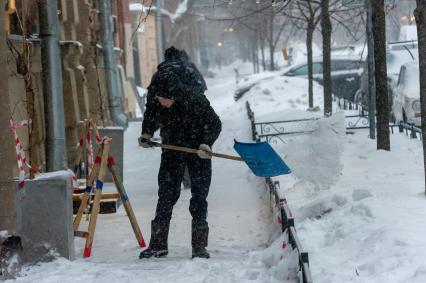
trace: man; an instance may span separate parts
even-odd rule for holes
[[[205,88],[192,67],[183,60],[180,51],[173,47],[165,51],[165,61],[158,66],[157,71],[153,76],[148,91],[146,109],[142,126],[142,134],[138,141],[142,147],[151,147],[150,140],[155,131],[159,129],[162,143],[193,148],[198,148],[198,155],[163,149],[158,177],[159,190],[155,217],[151,224],[151,236],[149,247],[140,253],[140,258],[161,257],[168,255],[168,236],[173,207],[176,203],[180,195],[180,187],[185,169],[187,165],[191,181],[191,197],[189,209],[192,216],[192,257],[210,258],[207,248],[209,228],[207,221],[207,197],[211,180],[211,147],[217,138],[221,130],[221,121],[210,105],[206,97],[202,94]]]
[[[189,65],[189,67],[193,69],[193,78],[197,83],[196,82],[197,87],[201,87],[201,89],[195,91],[195,93],[204,94],[204,93],[207,89],[207,85],[201,73],[195,65],[195,64],[191,62],[189,55],[187,54],[185,50],[180,50],[180,57],[184,63]],[[191,187],[190,178],[188,170],[186,166],[182,182],[182,185],[183,189],[190,189]]]

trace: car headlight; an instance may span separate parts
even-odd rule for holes
[[[416,112],[420,112],[421,108],[420,100],[416,100],[412,102],[412,109]]]

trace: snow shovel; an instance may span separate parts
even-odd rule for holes
[[[261,177],[270,177],[292,173],[289,168],[271,146],[266,142],[248,143],[244,143],[234,140],[234,148],[241,157],[224,154],[220,153],[212,152],[210,156],[239,161],[244,161],[255,175]],[[155,142],[150,142],[154,146],[167,149],[197,154],[198,150],[190,148],[172,145],[163,144]]]

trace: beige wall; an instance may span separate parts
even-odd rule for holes
[[[26,92],[25,87],[25,82],[22,76],[17,73],[16,65],[12,63],[7,64],[8,78],[8,88],[12,118],[15,122],[28,119],[27,104],[27,95],[33,95],[34,99],[34,110],[35,116],[32,122],[33,130],[33,139],[31,149],[31,157],[32,164],[38,167],[44,165],[45,161],[45,152],[44,111],[44,107],[42,83],[41,64],[41,49],[39,43],[30,43],[30,51],[29,55],[31,67],[31,81],[33,94],[30,91]],[[17,132],[28,160],[30,157],[28,150],[29,146],[27,127],[19,128]],[[22,51],[22,38],[18,36],[13,36],[11,42],[21,53]],[[8,51],[7,58],[7,62],[14,62],[14,56]],[[17,176],[18,174],[16,166],[14,175]]]
[[[142,87],[147,88],[151,80],[152,75],[156,70],[158,63],[157,51],[156,34],[156,24],[154,16],[150,15],[147,19],[145,23],[141,27],[143,31],[138,31],[137,35],[139,54],[139,58]]]
[[[119,74],[122,76],[121,79],[123,81],[124,97],[125,101],[124,106],[124,111],[129,114],[130,117],[135,117],[136,99],[135,87],[132,87],[130,79],[134,80],[135,76],[133,51],[131,42],[131,38],[133,31],[131,23],[124,23],[124,43],[126,48],[124,49],[125,55],[125,67],[119,65]]]

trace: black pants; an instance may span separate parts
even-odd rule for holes
[[[191,196],[189,210],[193,218],[192,223],[193,231],[199,229],[208,229],[207,216],[207,212],[208,204],[206,199],[208,195],[211,181],[211,176],[212,172],[210,159],[202,159],[194,154],[180,152],[167,150],[163,150],[161,158],[161,163],[158,178],[159,189],[158,194],[158,199],[155,217],[152,224],[158,232],[158,237],[152,231],[152,235],[161,247],[166,248],[167,244],[168,229],[172,215],[173,208],[180,196],[181,190],[181,184],[186,166],[188,168],[191,184]]]

